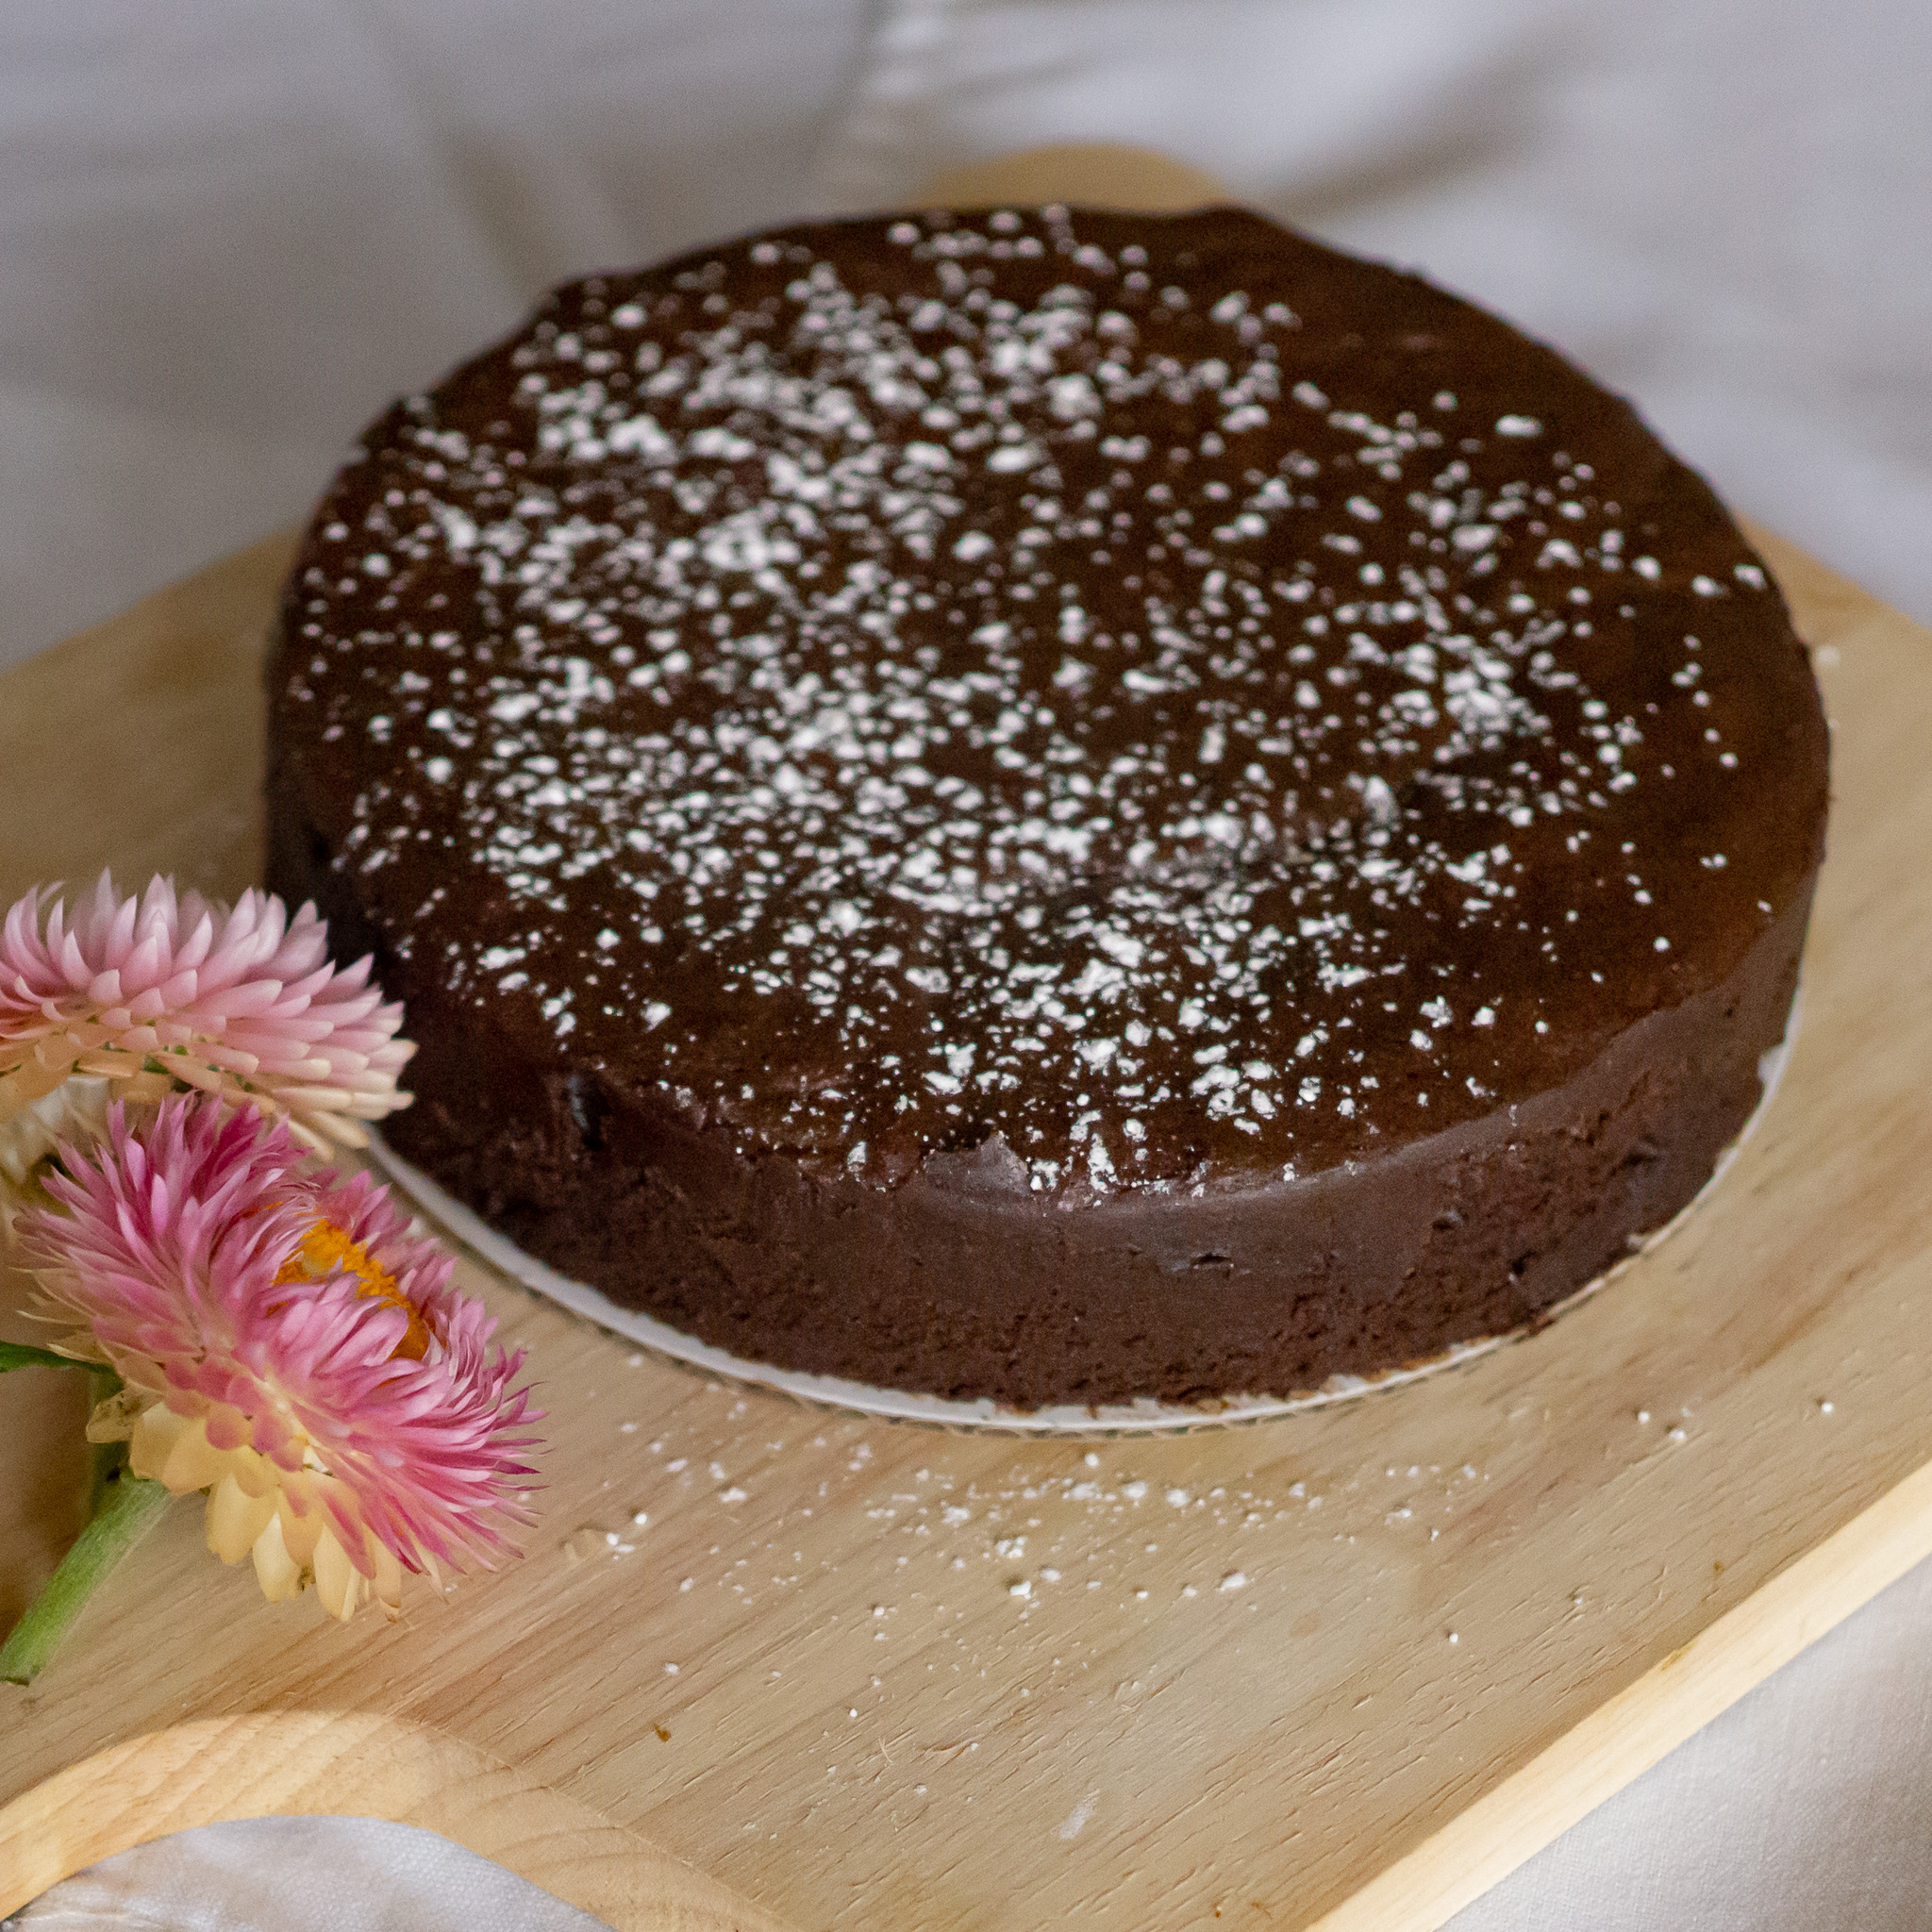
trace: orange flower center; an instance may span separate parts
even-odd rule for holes
[[[408,1326],[391,1354],[391,1358],[424,1359],[430,1338],[425,1324],[392,1275],[369,1254],[366,1248],[331,1222],[319,1218],[304,1234],[299,1250],[279,1271],[276,1281],[285,1283],[316,1278],[333,1273],[346,1274],[356,1281],[358,1296],[377,1300],[405,1311]]]

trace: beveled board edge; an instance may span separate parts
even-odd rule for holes
[[[1315,1932],[1432,1932],[1627,1785],[1932,1553],[1932,1462],[1918,1470],[1588,1716],[1539,1755],[1310,1926]]]

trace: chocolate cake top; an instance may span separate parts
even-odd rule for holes
[[[309,766],[309,808],[391,946],[558,1064],[667,1091],[742,1141],[889,1186],[936,1152],[975,1149],[990,1176],[1058,1193],[1304,1173],[1382,1151],[1558,1084],[1631,1021],[1723,977],[1814,863],[1822,796],[1815,691],[1775,591],[1715,499],[1617,400],[1508,326],[1412,277],[1356,261],[1238,210],[1133,218],[1053,208],[802,226],[558,291],[516,336],[377,423],[319,511],[289,595],[277,739]]]

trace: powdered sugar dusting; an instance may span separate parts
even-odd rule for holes
[[[399,754],[392,776],[360,789],[339,861],[375,874],[436,838],[490,878],[496,914],[444,962],[458,992],[530,1001],[558,1038],[649,1040],[666,1088],[753,1139],[886,1184],[935,1148],[1003,1141],[1015,1184],[1056,1192],[1187,1181],[1212,1157],[1285,1168],[1486,1109],[1536,1065],[1539,974],[1570,974],[1634,918],[1650,972],[1667,973],[1681,880],[1624,836],[1633,792],[1738,757],[1710,724],[1698,637],[1633,676],[1632,597],[1707,605],[1764,591],[1749,561],[1674,584],[1531,397],[1477,397],[1420,352],[1411,397],[1378,364],[1310,363],[1291,290],[1168,281],[1115,225],[1055,210],[894,222],[861,274],[798,230],[659,273],[567,291],[515,345],[509,415],[466,410],[461,384],[405,406],[380,442],[384,487],[356,522],[326,525],[303,587],[312,662],[292,695]],[[1555,842],[1595,873],[1588,902],[1551,904],[1525,869]],[[1486,978],[1453,936],[1502,934]],[[724,1037],[744,1077],[713,1081]]]

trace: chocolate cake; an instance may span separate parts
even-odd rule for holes
[[[1759,1058],[1782,1038],[1824,840],[1826,738],[1814,684],[1776,589],[1712,493],[1618,399],[1507,325],[1431,286],[1229,208],[1159,219],[1048,207],[803,225],[559,289],[516,335],[376,422],[319,508],[288,589],[271,681],[271,884],[319,907],[408,1007],[417,1105],[386,1130],[395,1147],[537,1257],[741,1358],[1017,1407],[1305,1391],[1518,1327],[1593,1278],[1691,1199],[1759,1100]]]

